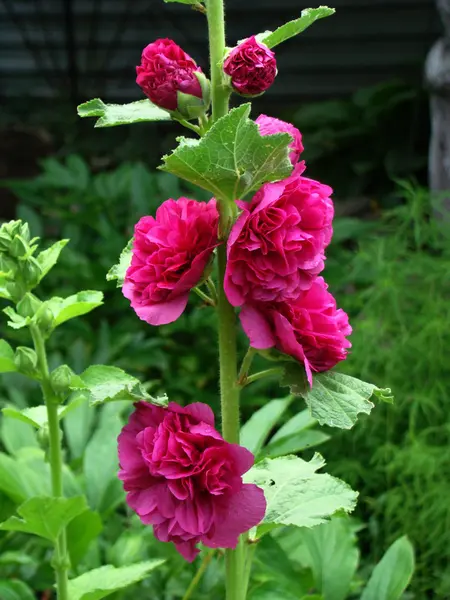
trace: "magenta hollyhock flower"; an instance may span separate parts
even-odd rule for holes
[[[174,111],[178,109],[178,91],[201,99],[203,95],[202,88],[198,76],[201,71],[194,60],[173,41],[167,39],[159,39],[145,47],[142,53],[141,64],[136,67],[137,77],[136,81],[148,98],[156,105],[167,110]]]
[[[231,77],[231,84],[235,91],[244,96],[255,96],[259,95],[268,89],[272,84],[277,74],[277,65],[275,55],[267,46],[257,41],[254,35],[244,41],[232,50],[225,60],[223,67],[225,73]]]
[[[280,133],[289,133],[293,139],[289,147],[290,147],[291,151],[289,156],[292,164],[296,165],[299,160],[300,155],[304,149],[302,142],[302,134],[295,126],[290,123],[262,114],[255,121],[259,128],[260,134],[264,136]]]
[[[236,548],[239,535],[257,525],[264,517],[266,503],[263,491],[255,485],[242,483],[242,475],[250,469],[254,461],[253,455],[242,446],[226,443],[214,427],[214,415],[210,407],[201,403],[194,403],[184,408],[172,402],[166,409],[142,401],[135,404],[136,409],[118,437],[118,446],[120,466],[119,476],[127,493],[127,503],[138,515],[144,524],[153,525],[155,537],[163,542],[173,542],[178,550],[186,560],[192,561],[198,553],[197,544],[201,542],[211,548]]]
[[[324,251],[332,236],[333,203],[330,198],[332,188],[301,175],[304,164],[299,163],[291,176],[282,181],[263,185],[250,202],[237,202],[242,212],[231,230],[228,242],[228,260],[225,277],[225,289],[228,299],[233,306],[239,306],[256,301],[279,301],[296,299],[300,292],[309,288],[317,275],[324,268]]]
[[[175,321],[183,312],[187,304],[190,290],[199,282],[217,244],[219,214],[214,199],[205,203],[182,197],[177,200],[170,199],[166,201],[157,209],[156,217],[148,216],[141,218],[135,227],[131,264],[127,271],[122,289],[123,293],[131,302],[132,307],[140,318],[152,325],[161,325]]]
[[[312,371],[319,372],[327,371],[347,357],[347,350],[352,345],[346,338],[352,331],[347,314],[341,309],[337,309],[336,302],[323,278],[318,276],[308,291],[302,292],[294,301],[279,303],[263,303],[245,305],[240,312],[240,319],[244,330],[249,338],[251,346],[257,349],[266,349],[273,348],[296,359],[304,364],[310,385],[312,385]]]

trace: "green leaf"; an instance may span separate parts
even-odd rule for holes
[[[278,438],[275,442],[271,442],[262,450],[262,454],[267,457],[274,458],[303,451],[304,450],[321,444],[329,440],[330,436],[321,431],[311,430],[306,430],[295,433],[282,438]]]
[[[89,393],[91,405],[100,404],[105,402],[126,400],[135,401],[145,399],[157,404],[166,404],[166,398],[153,398],[147,393],[139,380],[116,367],[100,365],[92,365],[80,375],[80,385],[73,385],[72,389],[81,389],[85,390]]]
[[[10,345],[4,340],[0,340],[0,373],[11,372],[17,371],[17,369],[14,360],[14,351]]]
[[[107,281],[117,281],[117,287],[122,287],[125,278],[126,272],[131,262],[132,257],[133,237],[127,244],[121,253],[119,259],[119,263],[113,266],[109,271],[106,276]]]
[[[54,328],[69,320],[88,313],[103,304],[103,293],[96,291],[81,291],[76,294],[66,298],[65,299],[56,297],[53,298],[46,303],[54,315]]]
[[[373,571],[368,583],[361,596],[361,600],[397,600],[402,597],[403,592],[408,586],[413,574],[415,565],[413,548],[407,537],[405,536],[393,542]]]
[[[88,510],[75,517],[68,525],[67,528],[67,543],[71,561],[71,565],[75,567],[79,564],[86,554],[92,541],[97,538],[103,528],[102,521],[98,513]]]
[[[355,424],[359,413],[369,414],[374,406],[370,399],[372,395],[388,402],[392,398],[390,389],[380,389],[373,385],[343,374],[332,372],[328,372],[314,376],[312,389],[307,390],[303,395],[313,417],[315,417],[321,425],[327,425],[344,429],[349,429]]]
[[[125,567],[116,568],[110,564],[85,573],[78,577],[69,581],[68,589],[69,591],[69,600],[100,600],[110,595],[116,591],[125,588],[142,580],[153,570],[161,565],[166,561],[159,559],[155,559]]]
[[[265,442],[267,437],[282,415],[288,407],[292,400],[292,397],[286,397],[288,398],[273,400],[269,402],[260,409],[254,413],[241,429],[240,443],[254,454],[258,454]]]
[[[95,127],[108,127],[147,121],[158,121],[171,120],[170,114],[166,111],[156,106],[146,99],[122,105],[114,104],[105,104],[102,100],[97,98],[89,101],[78,106],[77,112],[80,117],[101,117],[95,122]]]
[[[303,431],[312,427],[317,424],[317,420],[311,416],[308,409],[304,409],[304,410],[296,414],[279,429],[270,440],[270,444],[279,440],[286,437]]]
[[[355,424],[359,413],[370,414],[374,404],[370,400],[373,396],[385,402],[393,402],[393,397],[389,388],[381,389],[372,384],[367,383],[353,377],[331,371],[314,375],[312,388],[307,384],[303,367],[293,362],[287,362],[284,367],[284,374],[280,382],[282,386],[289,386],[293,394],[303,396],[310,410],[312,417],[316,418],[319,424],[345,429],[349,429]]]
[[[354,527],[350,520],[341,517],[337,517],[328,522],[315,527],[301,530],[301,541],[308,553],[308,564],[311,568],[314,576],[315,586],[322,595],[325,600],[345,600],[348,596],[353,578],[356,572],[359,560],[359,552],[354,531]]]
[[[292,166],[288,157],[291,138],[288,134],[280,134],[261,136],[257,126],[249,117],[251,105],[247,103],[232,110],[214,124],[204,137],[199,140],[180,138],[180,144],[171,154],[163,157],[164,164],[160,168],[207,190],[218,197],[233,201],[260,187],[264,182],[284,179],[292,172]]]
[[[117,452],[117,439],[122,427],[122,422],[116,405],[106,405],[102,414],[102,421],[87,445],[84,455],[83,466],[83,472],[85,477],[88,500],[91,507],[100,512],[104,512],[123,499],[123,492],[117,474],[119,468]]]
[[[289,22],[278,28],[273,32],[264,32],[264,34],[257,36],[260,41],[270,48],[272,48],[285,41],[297,35],[302,32],[319,19],[330,16],[335,13],[335,9],[324,6],[321,6],[317,8],[307,8],[302,10],[300,18]]]
[[[14,407],[7,407],[2,409],[2,413],[6,416],[26,423],[38,429],[46,426],[48,421],[47,409],[45,405],[44,405],[22,409],[18,409]],[[58,406],[57,410],[59,419],[63,418],[72,410],[87,400],[83,397],[79,397],[70,403],[64,406]]]
[[[351,512],[355,507],[357,495],[349,486],[340,480],[327,474],[315,473],[326,464],[322,457],[317,454],[308,462],[294,456],[288,456],[271,460],[266,458],[252,467],[245,477],[245,481],[254,483],[263,489],[266,497],[267,505],[266,515],[262,524],[258,527],[257,538],[277,525],[295,525],[301,527],[311,527],[324,522],[335,513],[340,510]]]
[[[202,3],[204,1],[202,0],[164,0],[165,3],[177,3],[193,5]]]
[[[48,481],[42,479],[41,473],[32,467],[24,461],[11,458],[8,454],[0,453],[0,491],[2,491],[12,500],[16,503],[24,502],[26,499],[38,494],[42,494],[50,491]]]
[[[45,276],[57,262],[60,254],[63,249],[69,241],[68,239],[64,239],[55,243],[51,247],[44,251],[40,252],[37,257],[37,261],[40,266],[42,270],[40,277],[41,280]]]
[[[18,507],[17,512],[21,518],[15,516],[11,517],[0,525],[0,530],[7,531],[16,531],[33,534],[55,542],[62,529],[73,519],[87,509],[86,499],[83,496],[70,498],[36,497],[28,500]]]
[[[19,315],[13,308],[9,306],[2,310],[10,319],[7,323],[8,326],[14,329],[20,329],[27,326],[31,323],[31,318],[29,317],[24,318]]]
[[[35,596],[32,590],[23,582],[19,580],[13,579],[0,579],[0,596],[1,600],[35,600]]]
[[[5,414],[5,409],[2,411],[4,416],[1,421],[1,438],[6,449],[10,454],[17,454],[22,448],[31,447],[39,447],[35,431],[30,424],[22,420],[18,420]]]

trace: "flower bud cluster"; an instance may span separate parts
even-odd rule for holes
[[[33,289],[39,282],[42,274],[42,270],[34,255],[37,248],[36,242],[38,238],[31,239],[28,224],[18,220],[3,224],[0,228],[0,295],[15,302],[19,301],[25,293]]]

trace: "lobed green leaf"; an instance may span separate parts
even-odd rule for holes
[[[249,117],[251,105],[247,103],[230,111],[227,115],[216,121],[204,137],[199,140],[179,138],[179,146],[169,155],[163,157],[164,164],[160,168],[207,190],[219,198],[233,201],[260,187],[265,182],[284,179],[292,172],[292,166],[289,160],[289,145],[292,140],[291,135],[283,133],[261,137],[257,126]]]
[[[54,321],[53,326],[56,327],[69,320],[88,313],[103,304],[103,293],[96,291],[81,291],[76,294],[66,298],[55,297],[48,301],[46,303],[52,312],[54,317]]]
[[[0,525],[0,530],[7,531],[16,531],[33,534],[51,541],[55,542],[62,530],[78,515],[87,510],[87,504],[84,496],[68,498],[42,497],[35,497],[28,500],[18,507],[17,512],[20,517],[12,516]]]
[[[325,6],[321,6],[317,8],[307,8],[302,10],[300,18],[291,21],[278,28],[273,32],[267,31],[257,36],[258,40],[270,48],[272,48],[285,41],[301,33],[318,20],[330,16],[335,13],[335,9]]]
[[[144,399],[160,405],[166,404],[166,398],[154,398],[148,394],[139,380],[116,367],[101,365],[92,365],[80,375],[78,381],[71,386],[71,390],[85,390],[89,395],[90,402],[94,405],[112,401],[136,401]]]
[[[244,476],[245,481],[254,483],[264,490],[267,503],[266,514],[262,524],[257,528],[256,537],[259,537],[274,527],[280,525],[294,525],[300,527],[312,527],[324,522],[338,511],[351,512],[354,508],[356,503],[357,495],[347,484],[338,479],[327,474],[315,473],[326,464],[320,454],[315,454],[311,461],[307,462],[295,456],[289,456],[273,459],[265,459],[253,466],[251,470]]]
[[[119,262],[111,268],[108,272],[106,276],[107,281],[112,281],[116,280],[117,287],[122,287],[125,278],[126,272],[129,267],[131,263],[132,256],[133,238],[129,240],[126,246],[121,253],[119,258]]]
[[[158,121],[171,120],[170,114],[166,111],[154,105],[150,100],[146,99],[122,105],[114,104],[105,104],[102,100],[97,98],[89,101],[78,106],[77,110],[80,117],[99,117],[95,124],[95,127],[110,127],[148,121]]]
[[[359,414],[364,413],[369,415],[374,405],[370,398],[375,397],[386,402],[393,402],[393,397],[389,388],[381,389],[372,384],[364,382],[356,378],[343,374],[330,371],[314,375],[312,389],[307,384],[303,367],[294,363],[286,363],[284,375],[281,384],[290,387],[292,393],[303,396],[313,417],[321,424],[344,429],[350,429],[356,422]]]
[[[69,581],[68,589],[69,593],[69,600],[100,600],[112,594],[116,591],[125,588],[138,582],[145,578],[152,570],[162,565],[166,561],[159,559],[155,559],[144,562],[124,567],[117,568],[112,565],[106,565],[83,574],[76,578]]]

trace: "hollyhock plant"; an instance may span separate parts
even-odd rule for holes
[[[189,118],[202,114],[209,103],[209,84],[196,62],[173,41],[167,39],[159,39],[145,47],[142,53],[141,64],[136,67],[137,77],[136,81],[143,91],[152,102],[163,109],[185,113],[192,109],[193,114],[183,114],[184,117]]]
[[[298,129],[292,124],[279,119],[268,116],[262,113],[255,121],[259,128],[260,134],[264,136],[280,133],[289,133],[293,139],[289,147],[290,147],[291,151],[289,156],[292,164],[297,165],[300,156],[304,149],[302,141],[302,135]]]
[[[352,333],[347,314],[341,309],[337,309],[336,302],[323,278],[319,276],[313,283],[309,290],[300,293],[296,299],[289,302],[277,303],[262,303],[244,306],[241,311],[240,318],[243,328],[249,338],[251,346],[257,349],[268,349],[273,347],[303,363],[308,377],[308,381],[312,386],[312,371],[319,372],[330,370],[339,362],[345,359],[351,344],[346,338]]]
[[[223,69],[226,74],[230,76],[233,89],[241,95],[250,97],[260,95],[272,85],[277,74],[277,65],[275,55],[267,46],[257,41],[256,36],[252,36],[233,49],[224,61]]]
[[[267,302],[297,299],[300,292],[309,288],[317,275],[324,268],[324,251],[331,239],[334,210],[331,198],[332,189],[328,186],[302,176],[303,165],[299,163],[292,176],[282,181],[263,185],[250,202],[238,202],[241,214],[232,228],[228,241],[228,259],[225,277],[225,289],[228,299],[233,306],[240,306],[246,303],[257,301]]]
[[[152,121],[175,121],[190,132],[178,138],[176,148],[164,156],[160,170],[184,180],[189,189],[200,188],[214,198],[206,203],[187,198],[165,200],[153,216],[145,216],[136,224],[134,237],[106,278],[117,281],[140,319],[154,326],[173,322],[184,312],[191,289],[204,300],[204,311],[214,311],[205,330],[191,330],[215,348],[209,325],[217,325],[220,404],[200,373],[196,385],[183,387],[185,393],[201,393],[220,409],[221,434],[216,430],[213,412],[206,404],[192,403],[183,408],[163,397],[153,398],[139,380],[116,367],[95,364],[76,376],[69,368],[49,373],[44,348],[50,329],[102,302],[89,291],[47,304],[29,296],[7,312],[12,327],[30,327],[36,353],[28,352],[34,379],[41,380],[49,414],[48,423],[56,525],[59,513],[64,520],[54,549],[58,600],[69,600],[67,590],[83,588],[87,593],[115,593],[112,583],[95,570],[68,582],[67,514],[75,517],[87,509],[82,498],[63,498],[62,454],[59,406],[76,390],[82,390],[92,404],[127,399],[138,403],[118,439],[120,471],[128,505],[159,540],[172,543],[184,558],[193,562],[202,544],[212,550],[204,551],[183,598],[197,598],[199,582],[210,564],[214,573],[224,573],[224,585],[214,580],[213,596],[231,600],[244,600],[256,590],[252,567],[255,554],[263,565],[265,543],[260,540],[278,527],[309,527],[354,508],[357,494],[344,483],[321,471],[324,461],[315,455],[309,463],[297,455],[298,419],[289,419],[287,409],[301,412],[303,399],[319,424],[348,429],[356,423],[357,415],[372,410],[371,394],[389,400],[389,391],[329,369],[347,357],[351,329],[346,313],[338,308],[321,274],[332,233],[333,205],[330,187],[304,176],[305,162],[299,162],[303,147],[301,133],[291,124],[263,115],[252,122],[250,101],[229,110],[232,89],[244,96],[257,96],[269,88],[278,73],[274,48],[335,11],[325,6],[303,10],[298,18],[275,29],[249,37],[232,50],[225,46],[224,0],[175,0],[206,16],[209,37],[211,107],[209,111],[209,82],[191,57],[169,39],[158,39],[144,49],[136,80],[149,99],[118,106],[95,99],[78,107],[81,117],[98,116],[97,127]],[[11,227],[3,234],[8,262],[0,295],[7,300],[33,288],[28,280],[21,280],[22,267],[33,259],[38,273],[50,270],[61,246],[43,252],[36,259],[19,229]],[[293,396],[272,402],[258,391],[260,405],[241,428],[240,396],[242,389],[275,375]],[[112,570],[121,590],[129,582],[135,584],[166,561],[155,560]],[[0,340],[0,370],[15,371],[25,368],[12,348]],[[165,590],[171,589],[175,572],[177,592],[184,579],[168,557],[163,575]],[[266,580],[260,591],[268,597],[275,590],[280,598],[293,594],[283,583]],[[237,342],[238,314],[250,342],[244,354]],[[277,358],[275,367],[254,371],[261,359]],[[278,426],[284,421],[291,435],[284,437]],[[182,375],[172,371],[165,377],[176,378]],[[24,504],[23,519],[32,511]],[[41,515],[48,511],[48,497],[45,502]],[[10,518],[0,528],[9,530]],[[320,581],[310,587],[320,591]],[[305,370],[310,386],[305,386]]]
[[[127,270],[123,286],[123,293],[131,302],[132,307],[140,318],[152,325],[161,325],[175,321],[183,312],[187,304],[190,290],[199,282],[217,244],[219,214],[214,199],[205,204],[183,197],[176,200],[170,199],[164,202],[157,210],[156,217],[148,216],[141,218],[135,228],[131,265]]]
[[[143,523],[153,525],[155,536],[161,541],[172,542],[187,561],[192,561],[199,552],[197,546],[200,542],[211,548],[235,548],[240,534],[257,525],[263,519],[266,504],[263,491],[254,484],[243,484],[242,477],[253,465],[254,457],[248,450],[235,444],[227,443],[215,429],[214,415],[210,407],[201,403],[193,403],[184,408],[172,402],[166,409],[142,401],[135,404],[135,410],[119,436],[118,445],[120,468],[119,476],[127,493],[127,503],[139,516]]]

